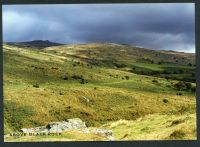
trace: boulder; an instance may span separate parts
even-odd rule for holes
[[[30,128],[23,128],[19,131],[25,133],[42,133],[45,132],[43,133],[48,132],[48,129],[45,127],[47,126],[40,126],[42,127]]]
[[[94,129],[90,131],[93,132],[93,133],[107,137],[112,136],[112,130],[98,129]]]
[[[85,121],[84,123],[81,119],[77,118],[72,118],[74,119],[68,119],[68,121],[71,125],[73,129],[81,129],[86,128],[86,126]]]
[[[86,128],[85,121],[84,123],[81,119],[77,118],[72,118],[74,119],[68,119],[67,121],[57,122],[53,122],[49,123],[46,127],[49,131],[49,132],[54,133],[59,133],[65,131],[67,131],[73,129],[81,129]]]
[[[64,131],[70,130],[72,128],[70,123],[66,122],[67,121],[64,121],[60,122],[53,122],[49,123],[46,127],[50,133],[60,133]]]

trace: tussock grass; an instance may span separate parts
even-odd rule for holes
[[[155,114],[151,115],[148,115],[140,118],[134,121],[121,120],[111,123],[109,123],[101,127],[114,130],[113,131],[113,133],[116,140],[178,140],[182,139],[187,140],[196,140],[196,115],[192,114],[178,115],[166,115]],[[181,120],[181,123],[175,123],[173,122],[177,122],[177,120]]]

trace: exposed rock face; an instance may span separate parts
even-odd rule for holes
[[[92,133],[100,135],[106,137],[111,140],[113,138],[112,135],[112,130],[98,129],[90,129],[86,127],[85,122],[78,118],[75,118],[71,119],[66,120],[68,121],[57,122],[53,122],[49,123],[45,126],[38,127],[34,128],[22,128],[20,131],[20,132],[25,133],[47,133],[60,133],[71,130],[78,130],[84,133]]]

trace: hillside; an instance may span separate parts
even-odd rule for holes
[[[6,44],[19,47],[32,48],[36,48],[40,49],[38,48],[43,48],[47,47],[56,46],[63,45],[63,44],[52,42],[48,40],[42,41],[44,40],[32,40],[34,41],[20,42],[10,42],[6,43]]]
[[[193,130],[188,137],[185,129],[182,138],[176,136],[172,139],[196,139],[196,127],[194,121],[196,119],[195,80],[195,54],[183,53],[168,51],[161,51],[132,47],[125,45],[99,43],[97,44],[61,45],[42,48],[18,46],[11,44],[3,44],[4,76],[4,135],[24,128],[41,126],[53,121],[63,121],[72,118],[80,118],[85,121],[88,127],[103,127],[112,128],[117,139],[123,138],[122,134],[123,127],[118,127],[114,128],[110,127],[111,123],[117,122],[120,120],[130,121],[134,129],[142,129],[136,121],[140,118],[146,118],[149,114],[153,119],[144,119],[144,123],[152,123],[149,131],[154,130],[157,135],[156,127],[157,121],[150,122],[158,117],[159,125],[163,124],[162,120],[168,120],[167,124],[171,123],[179,117],[188,120],[182,122],[181,125],[191,125]],[[134,136],[131,131],[124,138],[134,140],[141,136]],[[173,127],[167,131],[169,135],[179,128]],[[144,139],[157,139],[148,135],[147,131]],[[160,139],[166,139],[168,134],[161,134]],[[169,119],[165,116],[173,116],[173,119]],[[85,140],[91,140],[90,135]],[[124,129],[128,128],[125,124]],[[119,131],[121,135],[118,135]],[[77,140],[75,136],[74,140]]]

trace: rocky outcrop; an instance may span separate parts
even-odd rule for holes
[[[67,121],[55,122],[51,122],[46,125],[47,126],[42,126],[34,128],[22,128],[20,131],[20,132],[28,134],[33,133],[47,133],[45,134],[52,133],[60,133],[72,130],[76,130],[80,131],[84,133],[92,133],[106,137],[111,140],[112,140],[112,132],[111,130],[99,129],[93,129],[87,128],[86,124],[81,119],[77,118],[72,118],[74,119],[68,119]]]
[[[48,128],[47,130],[46,126],[40,126],[42,127],[30,128],[23,128],[19,131],[25,133],[41,133],[39,132],[44,133],[48,132]]]
[[[77,118],[73,118],[75,119],[68,119],[67,121],[57,122],[51,122],[49,123],[45,126],[38,127],[34,128],[22,128],[20,131],[24,133],[59,133],[70,130],[77,129],[82,129],[86,128],[85,121],[84,123],[81,119]]]

